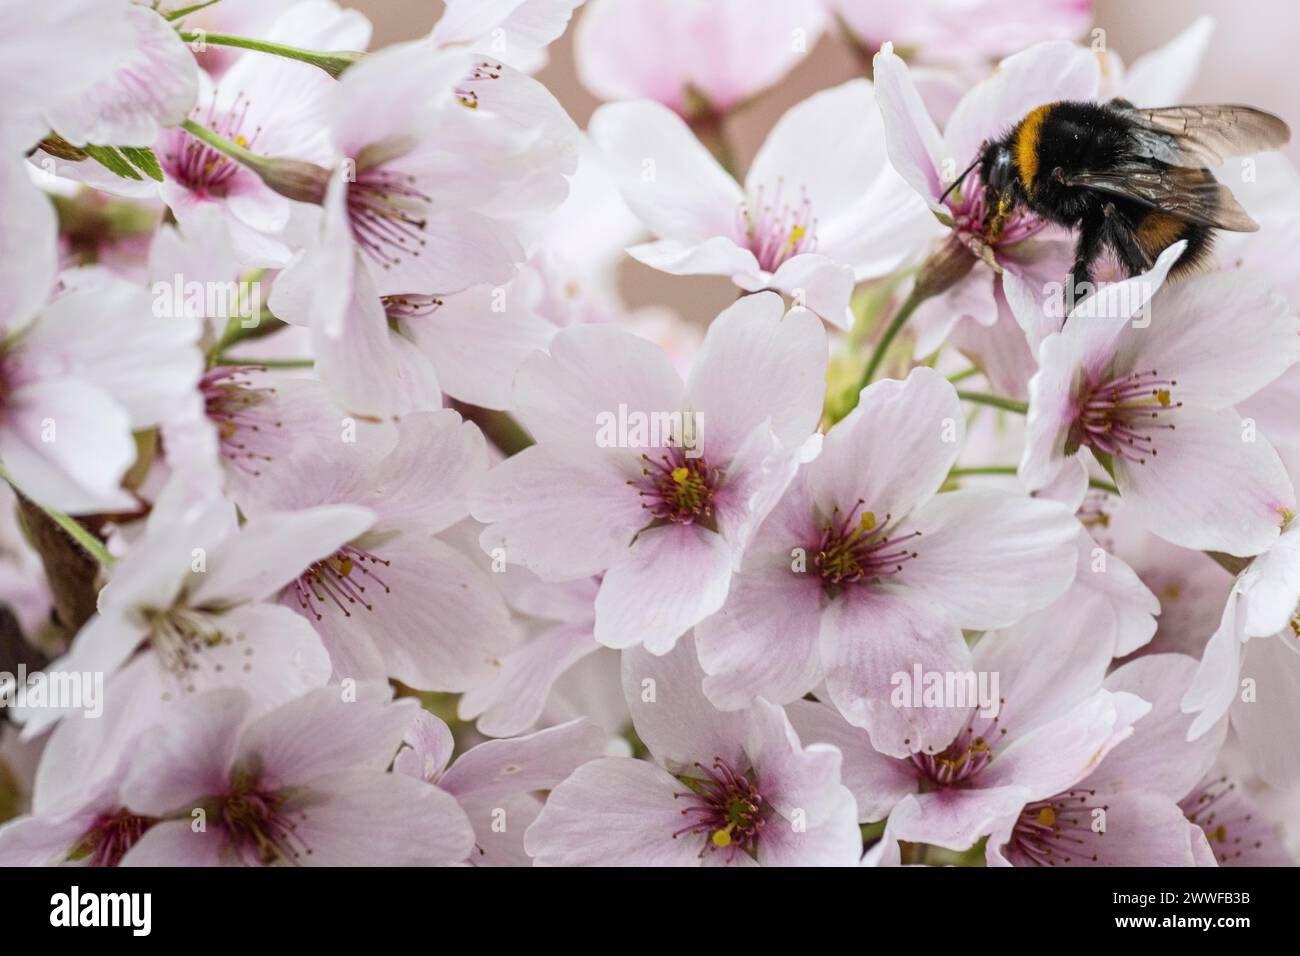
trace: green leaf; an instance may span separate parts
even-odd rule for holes
[[[81,147],[91,158],[121,178],[136,180],[142,180],[141,176],[132,165],[115,147],[107,146],[87,145]]]
[[[123,156],[134,166],[154,181],[162,182],[164,178],[162,169],[155,155],[149,147],[123,147],[119,149]]]

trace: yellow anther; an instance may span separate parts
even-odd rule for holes
[[[1219,825],[1213,832],[1213,838],[1217,841],[1221,843],[1225,842],[1227,837],[1225,825]]]
[[[1037,816],[1038,823],[1044,826],[1050,827],[1054,824],[1056,817],[1054,810],[1050,807],[1043,807],[1039,812]]]
[[[241,134],[237,134],[234,139],[234,143],[242,148],[247,148],[249,145],[249,140]]]
[[[672,480],[679,485],[685,484],[689,476],[689,469],[684,466],[677,466],[671,473]]]
[[[874,512],[867,511],[862,514],[860,521],[860,528],[864,531],[873,531],[877,526],[877,520]]]
[[[1155,396],[1159,404],[1163,407],[1168,407],[1171,403],[1171,395],[1169,391],[1164,389],[1156,390]]]
[[[792,247],[798,244],[806,236],[806,230],[804,226],[796,224],[791,228],[788,240],[788,245]]]
[[[714,845],[720,848],[725,848],[731,844],[730,829],[732,825],[725,829],[719,829],[712,834],[712,841]]]

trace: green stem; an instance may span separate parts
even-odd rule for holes
[[[1028,413],[1028,403],[982,392],[958,390],[957,394],[960,399],[973,403],[986,405],[1023,415]]]
[[[888,350],[916,309],[931,294],[923,289],[919,282],[900,307],[874,349],[865,368],[859,384],[859,392],[871,383],[884,360]]]
[[[210,361],[214,365],[225,365],[258,366],[265,368],[293,369],[300,368],[311,368],[315,365],[312,359],[262,359],[227,356],[223,354],[218,354]]]
[[[198,2],[186,7],[171,11],[165,12],[160,11],[165,19],[171,22],[181,19],[190,14],[201,10],[216,4],[220,0],[204,0],[204,2]]]
[[[327,53],[300,48],[239,36],[201,31],[179,31],[180,38],[187,43],[207,43],[261,52],[293,59],[318,67],[337,79],[345,70],[359,61],[365,54],[357,52],[341,52]]]
[[[67,514],[39,503],[35,502],[50,518],[105,568],[111,567],[114,561],[102,542],[76,520]],[[0,478],[17,488],[12,478],[5,468],[0,465]]]
[[[949,381],[955,384],[980,374],[980,370],[973,366],[948,376]]]

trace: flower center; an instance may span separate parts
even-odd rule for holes
[[[994,716],[982,733],[976,734],[972,723],[946,748],[938,754],[914,753],[911,758],[914,765],[929,783],[940,788],[969,786],[993,758],[993,743],[1006,734],[1006,729],[996,728],[997,720]]]
[[[426,241],[422,235],[427,223],[423,213],[432,199],[414,186],[415,178],[375,166],[357,172],[355,180],[348,184],[347,210],[354,237],[359,247],[380,267],[387,269],[399,264],[408,256],[418,256]]]
[[[263,428],[282,429],[282,423],[258,412],[257,408],[276,393],[274,388],[255,386],[247,374],[253,367],[218,367],[209,371],[200,379],[199,388],[205,402],[205,413],[216,427],[221,455],[235,467],[252,476],[261,475],[256,463],[272,461],[271,457],[250,447],[250,437],[262,437]]]
[[[186,677],[201,668],[197,658],[206,650],[232,639],[214,625],[210,617],[178,604],[168,609],[147,608],[141,609],[148,628],[148,642],[157,654],[164,669],[177,678]],[[191,683],[183,686],[187,692],[194,692],[195,686]],[[233,640],[243,640],[243,634],[234,634]],[[247,663],[245,669],[251,669]]]
[[[236,783],[232,792],[221,801],[220,818],[232,845],[246,862],[254,861],[263,865],[270,865],[279,861],[296,862],[304,855],[310,856],[312,852],[295,833],[297,824],[289,815],[284,807],[288,796],[283,792],[262,790],[247,782]],[[299,814],[301,819],[305,819],[305,814]]]
[[[1251,832],[1261,832],[1258,824],[1254,823],[1252,813],[1238,811],[1234,815],[1232,797],[1238,786],[1225,776],[1209,781],[1186,796],[1179,804],[1188,820],[1203,830],[1220,865],[1228,864],[1249,850],[1262,848],[1262,841],[1257,839],[1246,842]],[[1244,829],[1248,836],[1240,835]]]
[[[836,592],[843,585],[864,581],[871,582],[892,576],[900,572],[906,562],[918,556],[918,552],[904,544],[922,535],[919,530],[900,536],[891,536],[887,533],[892,515],[886,514],[882,521],[871,511],[863,509],[864,501],[859,499],[846,515],[837,505],[825,524],[820,538],[811,550],[814,555],[813,563],[827,588]]]
[[[977,172],[972,170],[959,187],[949,194],[945,201],[951,213],[955,227],[959,233],[974,237],[990,245],[1011,244],[1032,236],[1047,226],[1044,220],[1004,201],[1000,202],[988,193]]]
[[[391,562],[383,559],[370,552],[351,545],[345,545],[332,555],[314,563],[290,585],[295,591],[300,607],[319,621],[327,601],[332,603],[348,618],[353,614],[348,606],[359,604],[368,611],[374,611],[373,594],[367,595],[370,588],[382,588],[382,593],[390,593],[391,589],[372,569],[376,565],[391,566]]]
[[[758,186],[752,201],[743,201],[737,211],[736,230],[739,243],[752,251],[763,271],[774,272],[788,259],[814,250],[817,244],[816,233],[817,224],[806,189],[801,187],[797,201],[790,202],[785,195],[784,180],[778,179],[777,186],[770,199],[766,198],[764,186]]]
[[[697,762],[694,766],[702,776],[678,778],[690,789],[673,794],[675,798],[686,798],[691,804],[680,811],[689,824],[671,835],[674,840],[685,833],[705,836],[699,855],[729,848],[728,863],[740,850],[753,855],[768,809],[750,776],[738,773],[722,758],[716,757],[710,769]]]
[[[1089,855],[1085,845],[1105,832],[1093,831],[1094,809],[1087,804],[1096,791],[1074,789],[1047,799],[1027,804],[1018,818],[1006,848],[1008,859],[1017,864],[1046,866],[1067,865],[1080,858],[1090,862],[1098,862],[1096,851]]]
[[[156,821],[152,818],[136,815],[125,809],[120,809],[115,812],[100,814],[77,846],[69,855],[69,859],[74,861],[87,860],[89,865],[98,867],[117,866],[125,854]]]
[[[682,446],[671,446],[656,461],[643,453],[641,457],[643,464],[641,480],[629,480],[628,484],[638,487],[643,506],[656,521],[667,521],[678,524],[709,523],[713,517],[714,498],[722,477],[722,469],[709,467],[702,456],[689,457]]]
[[[1079,404],[1072,436],[1074,445],[1085,444],[1094,450],[1143,465],[1148,457],[1158,453],[1156,439],[1164,431],[1172,431],[1176,427],[1169,419],[1173,411],[1183,404],[1172,397],[1177,380],[1163,378],[1156,369],[1113,378],[1086,391]]]
[[[240,168],[238,162],[186,133],[175,138],[171,148],[165,155],[168,170],[175,179],[194,192],[225,196],[227,184]],[[229,110],[218,113],[214,101],[208,108],[202,124],[223,138],[247,149],[252,147],[261,133],[260,127],[253,130],[251,136],[243,133],[250,102],[241,92]]]

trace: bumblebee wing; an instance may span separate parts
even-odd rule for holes
[[[1245,106],[1229,105],[1203,105],[1139,109],[1125,106],[1117,107],[1137,125],[1132,133],[1140,155],[1178,166],[1218,165],[1225,158],[1276,148],[1290,141],[1290,129],[1284,121],[1271,113]]]
[[[1208,170],[1173,166],[1162,169],[1144,165],[1114,167],[1110,169],[1083,171],[1073,174],[1064,181],[1066,185],[1084,188],[1132,200],[1190,223],[1232,231],[1255,232],[1259,227],[1240,205],[1227,187],[1217,181]]]

